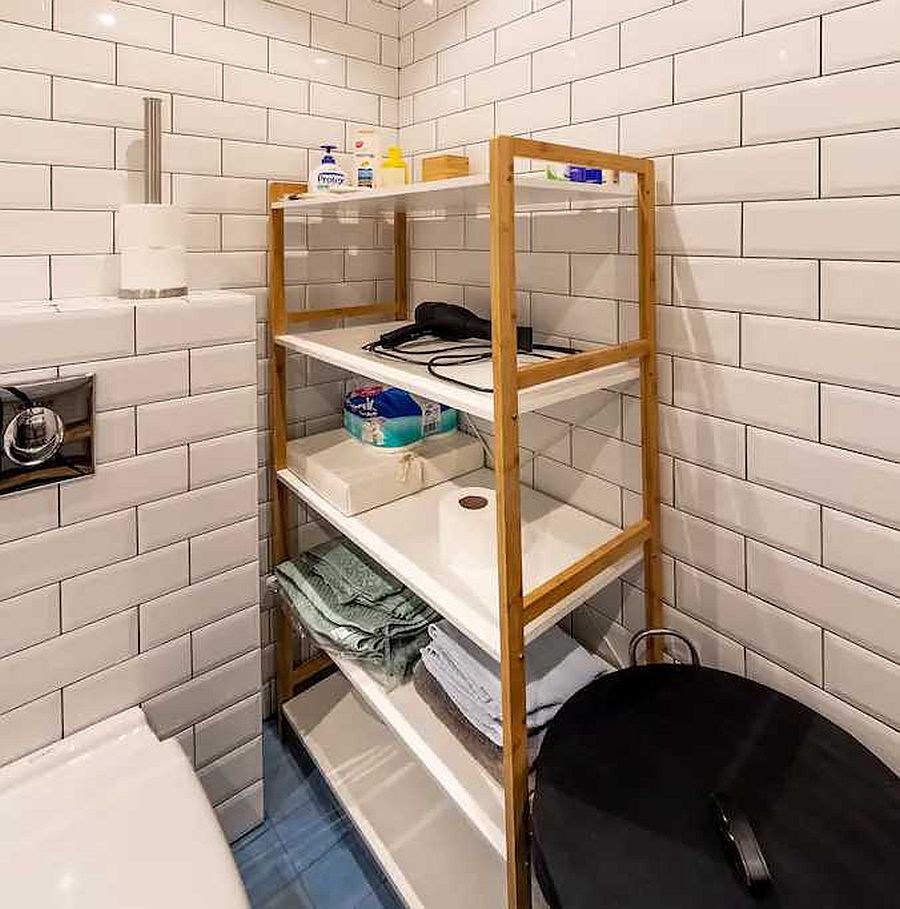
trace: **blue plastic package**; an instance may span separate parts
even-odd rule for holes
[[[391,449],[403,448],[416,443],[428,436],[457,430],[458,416],[456,409],[415,397],[402,389],[377,385],[359,388],[346,396],[344,404],[344,425],[346,430],[359,440],[380,448]]]
[[[602,169],[590,168],[574,165],[568,165],[566,171],[566,177],[570,182],[600,184],[604,182]]]

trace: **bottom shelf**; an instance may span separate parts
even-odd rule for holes
[[[504,794],[501,784],[490,775],[467,750],[420,696],[412,681],[403,682],[389,691],[359,663],[333,654],[334,662],[359,695],[430,774],[501,858],[505,856]]]
[[[456,909],[470,907],[502,909],[505,904],[505,864],[418,761],[368,707],[343,675],[334,674],[283,704],[284,716],[305,746],[395,888],[411,909]],[[534,907],[544,909],[545,905],[535,885]]]

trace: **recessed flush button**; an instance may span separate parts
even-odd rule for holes
[[[5,430],[3,440],[4,453],[14,463],[24,467],[32,467],[40,465],[54,456],[62,444],[65,433],[65,428],[62,418],[50,408],[37,406],[24,409],[12,419]]]
[[[94,424],[93,375],[56,378],[37,383],[0,385],[0,496],[41,485],[77,479],[94,473]]]

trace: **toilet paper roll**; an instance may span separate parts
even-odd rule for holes
[[[187,221],[185,212],[177,206],[152,204],[132,204],[123,206],[119,210],[117,220],[117,245],[120,250],[140,247],[153,248],[179,247],[187,245]]]
[[[185,292],[187,284],[187,259],[185,247],[181,246],[161,249],[131,248],[122,250],[120,258],[120,286],[122,295],[133,297],[165,295],[176,295]]]
[[[438,516],[438,541],[442,560],[460,570],[470,571],[491,570],[496,566],[496,492],[492,489],[480,487],[468,487],[447,492],[441,499]]]

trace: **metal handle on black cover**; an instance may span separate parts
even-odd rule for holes
[[[753,895],[760,895],[767,891],[772,882],[772,877],[760,845],[748,818],[732,799],[723,793],[713,793],[710,798],[716,824],[728,857],[741,881]]]
[[[652,638],[663,637],[672,637],[680,641],[688,648],[691,658],[691,662],[694,667],[701,667],[701,663],[698,651],[692,642],[684,635],[672,629],[661,628],[657,629],[648,629],[634,635],[629,646],[631,667],[637,666],[637,652],[641,643]]]

